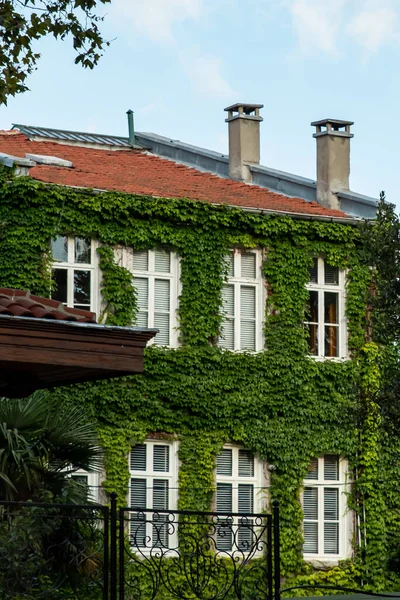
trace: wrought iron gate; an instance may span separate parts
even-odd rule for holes
[[[0,502],[0,596],[2,600],[39,598],[51,600],[65,599],[110,600],[272,600],[279,600],[279,522],[278,507],[274,506],[274,517],[270,514],[244,514],[138,509],[127,507],[117,510],[117,494],[111,494],[111,508],[99,505],[38,504],[27,502]]]

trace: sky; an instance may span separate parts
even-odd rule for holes
[[[227,154],[228,140],[225,107],[236,102],[262,103],[261,146],[261,164],[315,179],[315,142],[309,122],[325,118],[352,120],[351,161],[350,189],[376,198],[384,189],[388,200],[400,206],[400,194],[397,189],[398,122],[400,91],[400,0],[112,0],[111,4],[99,10],[105,17],[101,32],[112,43],[93,72],[74,65],[75,54],[69,39],[63,42],[48,38],[38,43],[37,49],[42,55],[37,70],[28,80],[29,91],[9,100],[8,107],[0,107],[0,128],[7,129],[14,123],[127,136],[127,109],[134,110],[136,131],[155,133]]]

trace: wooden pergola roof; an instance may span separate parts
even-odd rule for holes
[[[144,348],[149,340],[155,336],[158,330],[132,327],[118,327],[96,324],[93,313],[77,309],[67,308],[55,301],[30,295],[29,292],[0,288],[0,396],[23,397],[38,389],[53,387],[93,380],[105,379],[142,372]]]

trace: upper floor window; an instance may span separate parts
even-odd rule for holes
[[[263,282],[261,272],[261,251],[255,251],[241,252],[236,250],[227,255],[228,279],[222,290],[223,308],[224,317],[219,345],[230,350],[248,350],[253,351],[260,350],[263,345],[262,323],[263,319]]]
[[[216,530],[216,548],[221,551],[231,551],[235,549],[248,552],[252,546],[254,532],[252,528],[255,523],[250,514],[259,513],[263,510],[263,504],[265,487],[262,461],[256,457],[252,451],[234,446],[227,446],[217,455],[216,478],[216,498],[215,507],[217,512],[226,517],[231,513],[237,514],[232,518],[222,519]],[[240,514],[246,515],[242,520]]]
[[[154,440],[133,446],[130,456],[130,507],[138,509],[151,509],[147,512],[130,513],[130,535],[132,544],[139,548],[169,547],[176,542],[177,529],[168,528],[168,514],[162,511],[177,510],[177,487],[178,473],[177,442],[166,442],[162,440]]]
[[[303,525],[304,535],[303,553],[309,558],[314,558],[323,560],[344,558],[348,557],[350,545],[349,516],[346,512],[346,470],[347,464],[345,460],[341,460],[335,455],[326,455],[312,461],[307,475],[304,482],[303,503],[304,519]]]
[[[321,258],[315,258],[313,264],[309,269],[309,282],[307,286],[309,293],[309,299],[306,314],[305,324],[307,329],[309,349],[311,354],[318,357],[346,357],[346,330],[344,288],[344,272],[329,264]]]
[[[96,312],[96,275],[96,270],[94,242],[90,238],[59,236],[51,242],[53,262],[53,280],[55,284],[51,294],[51,298],[59,301],[70,307]]]
[[[176,253],[165,250],[147,250],[133,252],[131,269],[134,276],[133,284],[137,291],[138,305],[139,310],[137,318],[136,325],[142,327],[156,328],[160,331],[155,338],[155,344],[165,346],[176,346],[178,342],[176,313],[178,301],[178,257]]]

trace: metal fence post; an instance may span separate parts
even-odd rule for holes
[[[275,600],[280,600],[280,589],[281,585],[280,578],[281,580],[280,571],[280,534],[279,511],[279,501],[274,499],[273,504],[273,515],[274,537],[274,596]]]
[[[112,492],[110,496],[111,500],[110,523],[110,600],[117,600],[117,493]]]
[[[125,596],[125,511],[123,507],[119,511],[119,600],[124,600]]]

